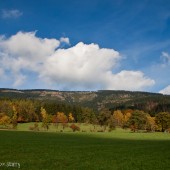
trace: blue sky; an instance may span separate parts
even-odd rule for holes
[[[145,0],[141,1],[137,0],[94,0],[92,1],[88,0],[84,1],[80,0],[31,0],[27,1],[19,0],[0,0],[0,36],[0,56],[1,60],[0,64],[0,87],[21,88],[50,88],[64,90],[96,90],[100,89],[127,90],[138,90],[156,92],[160,92],[170,94],[170,38],[170,0]],[[47,45],[49,48],[43,51]],[[50,43],[44,41],[48,39]],[[33,48],[32,44],[36,45]]]

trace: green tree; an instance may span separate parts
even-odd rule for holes
[[[134,111],[128,121],[129,126],[131,129],[131,130],[135,132],[137,130],[145,130],[146,128],[147,119],[147,115],[146,113],[142,111],[137,110],[135,111]]]
[[[102,127],[104,127],[104,132],[106,129],[106,128],[109,124],[109,120],[111,116],[111,111],[108,110],[110,109],[104,108],[103,107],[99,113],[98,118],[99,125]]]
[[[115,130],[116,126],[116,121],[113,115],[111,115],[111,116],[108,120],[109,131]]]
[[[86,107],[82,109],[81,120],[82,118],[81,122],[88,123],[93,124],[91,123],[95,122],[96,116],[93,110],[87,107]]]
[[[155,121],[158,126],[162,132],[163,132],[170,127],[170,114],[166,112],[158,112],[160,113],[156,114],[155,119]]]

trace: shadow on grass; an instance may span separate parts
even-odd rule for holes
[[[48,170],[69,169],[75,169],[79,170],[84,169],[92,170],[94,169],[98,170],[102,169],[119,170],[166,170],[170,169],[169,159],[170,161],[170,144],[169,135],[160,134],[124,133],[90,133],[92,134],[84,133],[54,133],[28,132],[6,131],[0,131],[0,163],[15,162],[20,163],[21,169],[32,170],[43,170],[50,169]],[[0,166],[0,169],[14,169],[18,167],[13,167]]]

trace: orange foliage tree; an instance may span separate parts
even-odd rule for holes
[[[52,121],[56,126],[57,124],[57,129],[60,122],[61,124],[62,122],[63,128],[64,129],[66,125],[67,122],[68,124],[68,119],[66,115],[62,112],[57,112],[56,115],[53,116]]]

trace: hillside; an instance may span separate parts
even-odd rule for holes
[[[170,111],[170,95],[164,95],[156,93],[141,92],[123,91],[104,90],[94,91],[61,91],[55,90],[37,89],[25,90],[9,89],[1,88],[0,91],[0,98],[3,99],[25,99],[46,100],[51,100],[53,101],[66,103],[73,104],[77,104],[85,107],[89,107],[95,109],[93,110],[97,111],[101,109],[99,108],[106,107],[110,109],[122,109],[126,108],[139,109],[147,111],[151,113],[162,111]]]

